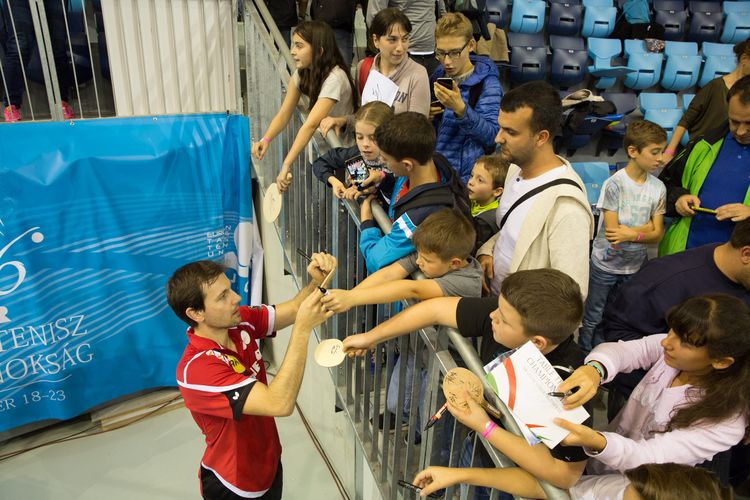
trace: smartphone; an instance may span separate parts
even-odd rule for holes
[[[364,181],[368,178],[369,174],[367,167],[362,156],[358,155],[345,161],[346,168],[352,183],[359,188]]]
[[[698,206],[693,205],[689,205],[689,208],[695,211],[696,212],[708,214],[715,215],[717,214],[716,210],[706,208]]]
[[[416,486],[403,480],[399,480],[398,482],[399,486],[406,488],[418,494],[421,492],[421,488],[419,488]],[[428,495],[428,498],[441,498],[441,496],[439,496],[434,493]]]
[[[430,104],[431,107],[438,107],[444,110],[444,105],[438,100],[432,100]]]
[[[442,78],[437,78],[436,82],[440,85],[448,89],[453,89],[453,78],[444,77]]]

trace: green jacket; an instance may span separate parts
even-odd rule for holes
[[[689,142],[685,149],[668,164],[660,176],[667,189],[667,198],[666,217],[676,217],[669,227],[659,246],[659,256],[668,255],[685,250],[690,229],[692,217],[682,217],[676,212],[675,203],[679,197],[688,194],[698,196],[706,177],[718,155],[726,135],[729,131],[727,122],[723,126]],[[744,198],[744,204],[750,205],[750,186]]]

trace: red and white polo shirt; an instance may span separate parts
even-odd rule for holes
[[[262,496],[272,485],[281,454],[281,446],[273,417],[241,414],[244,404],[255,381],[267,384],[265,368],[256,340],[273,335],[275,309],[264,305],[259,307],[240,306],[241,324],[229,330],[229,337],[234,342],[236,353],[213,341],[196,335],[191,327],[187,331],[189,342],[177,367],[176,376],[178,385],[187,407],[205,436],[207,447],[202,460],[202,466],[212,471],[229,490],[242,497],[251,498]]]

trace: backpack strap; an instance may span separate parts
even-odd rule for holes
[[[358,76],[358,88],[360,96],[361,96],[370,72],[374,59],[373,55],[363,58],[360,68]]]
[[[522,196],[510,207],[501,220],[499,226],[499,230],[502,230],[510,214],[521,204],[531,198],[547,189],[556,185],[568,184],[576,187],[580,190],[582,190],[581,186],[573,180],[565,178],[558,178],[535,188],[526,193]]]

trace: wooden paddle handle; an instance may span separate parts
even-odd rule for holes
[[[482,399],[480,403],[481,407],[488,413],[494,417],[498,419],[502,419],[502,416],[498,410],[497,410],[489,404],[486,400]]]

